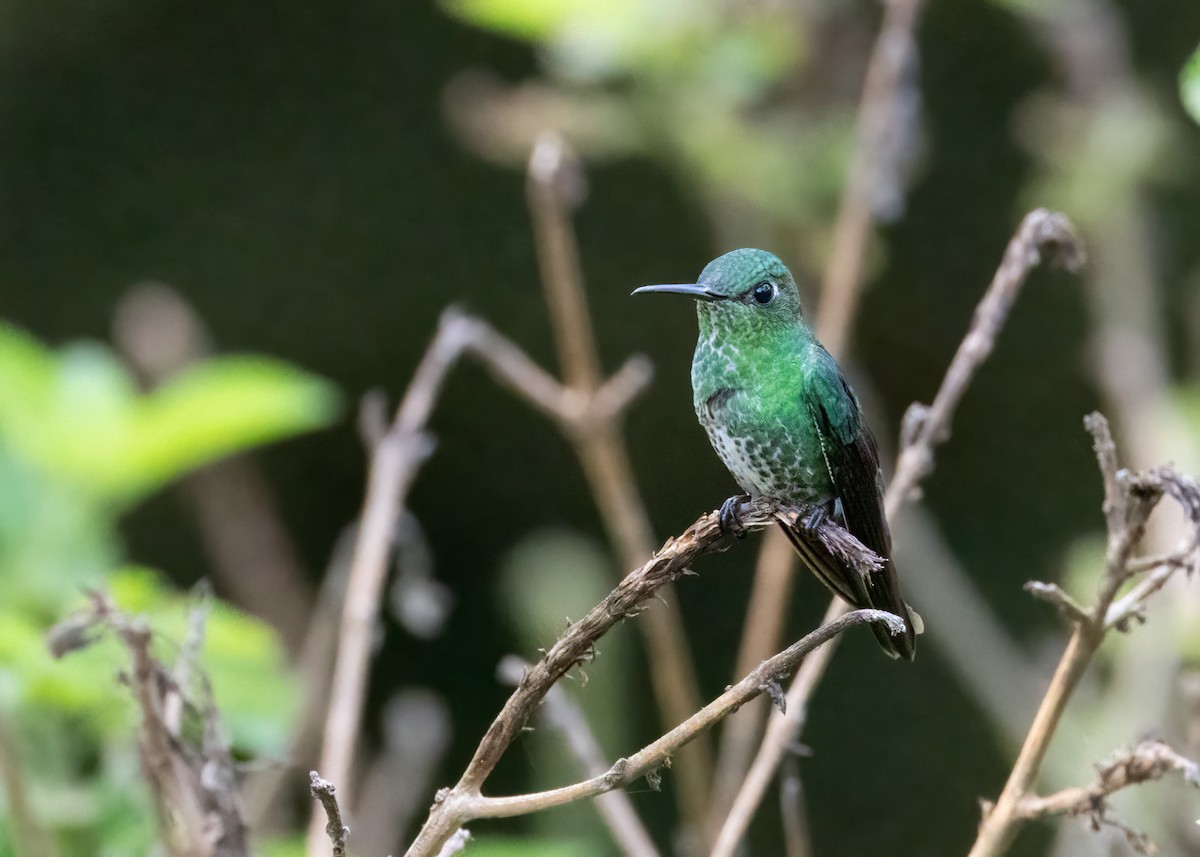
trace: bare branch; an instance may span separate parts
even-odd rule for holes
[[[637,614],[639,606],[665,585],[688,573],[690,563],[698,556],[724,548],[717,512],[709,512],[678,537],[668,540],[652,559],[630,574],[582,619],[573,624],[537,664],[528,671],[486,733],[457,786],[440,794],[421,833],[408,852],[409,857],[422,857],[436,853],[454,831],[472,818],[522,814],[600,794],[655,770],[669,756],[741,704],[762,692],[762,685],[790,671],[806,654],[850,625],[863,621],[898,622],[894,616],[876,611],[859,611],[826,625],[752,672],[747,678],[653,744],[598,777],[551,792],[508,798],[482,798],[479,789],[553,684],[570,669],[594,656],[595,641],[623,619]],[[827,550],[852,558],[859,569],[870,569],[882,561],[845,530],[828,520],[817,531]],[[738,513],[746,529],[760,529],[774,522],[780,515],[802,515],[809,511],[762,500],[742,504]]]
[[[473,819],[509,817],[543,810],[597,796],[643,777],[650,777],[661,767],[669,765],[672,754],[743,704],[761,693],[768,683],[787,674],[809,653],[853,625],[875,622],[883,622],[895,633],[904,629],[902,619],[884,611],[865,609],[853,611],[819,628],[766,662],[680,725],[628,758],[619,760],[603,774],[566,787],[537,793],[497,798],[491,798],[455,789],[441,796],[431,816],[431,822],[440,814],[439,825],[454,828]],[[425,841],[424,831],[408,852],[408,857],[430,854],[437,840]]]
[[[571,212],[585,194],[585,178],[580,162],[560,136],[550,133],[540,135],[529,158],[527,193],[543,286],[567,391],[591,407],[573,426],[563,427],[574,445],[606,529],[619,554],[622,568],[632,568],[644,562],[654,547],[653,529],[633,473],[619,423],[621,408],[648,383],[651,372],[648,360],[634,358],[606,383],[601,384],[600,359],[587,306],[577,244],[571,223]],[[650,611],[639,627],[645,636],[652,685],[664,729],[682,721],[700,706],[700,695],[680,611],[672,587],[665,587],[658,593],[666,609]],[[700,832],[713,768],[706,740],[689,747],[676,761],[679,771],[676,793],[685,829]]]
[[[1036,581],[1030,581],[1025,584],[1024,589],[1036,598],[1055,605],[1064,616],[1072,622],[1079,623],[1089,621],[1089,613],[1067,593],[1056,584]]]
[[[568,748],[579,764],[584,776],[591,778],[603,775],[610,768],[581,708],[561,686],[555,685],[547,692],[542,711],[547,723],[562,735]],[[622,791],[614,790],[596,797],[596,808],[612,834],[616,843],[626,857],[658,857],[658,851],[636,812],[627,794]],[[519,686],[530,666],[519,658],[511,656],[502,659],[497,672],[503,682]]]
[[[1097,412],[1084,419],[1092,436],[1105,491],[1103,509],[1108,528],[1105,567],[1094,604],[1087,610],[1074,605],[1076,625],[1000,796],[983,821],[969,857],[995,857],[1004,851],[1020,823],[1035,814],[1047,814],[1090,794],[1098,800],[1108,793],[1071,788],[1045,799],[1029,797],[1042,763],[1067,703],[1107,633],[1114,628],[1125,629],[1130,619],[1138,616],[1145,599],[1158,590],[1179,567],[1193,567],[1200,523],[1200,483],[1165,466],[1133,475],[1120,469],[1107,421]],[[1192,528],[1189,553],[1156,568],[1117,603],[1116,596],[1124,584],[1150,566],[1139,564],[1132,554],[1143,535],[1149,514],[1163,496],[1171,496],[1180,505]],[[1122,787],[1139,781],[1136,773],[1154,769],[1170,757],[1157,750],[1150,752],[1144,744],[1145,756],[1124,757],[1102,772],[1101,781]],[[1116,824],[1135,840],[1142,840],[1122,825]],[[1140,764],[1149,758],[1155,765]]]
[[[1159,779],[1170,773],[1179,772],[1188,783],[1200,788],[1200,765],[1178,753],[1163,741],[1152,740],[1141,743],[1134,749],[1117,754],[1113,760],[1099,768],[1097,779],[1087,786],[1067,788],[1046,797],[1027,796],[1019,804],[1017,810],[1020,819],[1029,820],[1056,815],[1091,815],[1104,812],[1105,798],[1125,788]]]
[[[368,670],[371,641],[386,580],[395,527],[416,474],[433,448],[425,428],[449,372],[465,353],[477,358],[499,382],[560,424],[569,437],[577,435],[581,424],[593,423],[595,396],[578,394],[566,388],[486,322],[452,308],[443,313],[438,330],[421,361],[389,427],[381,436],[376,425],[368,428],[371,464],[365,500],[347,583],[320,756],[320,767],[332,781],[343,783],[343,799],[348,805],[355,743],[360,724]],[[613,421],[619,417],[617,409],[631,401],[647,380],[645,369],[637,364],[614,379],[601,406]],[[323,850],[320,818],[315,812],[309,832],[309,854],[315,857]]]
[[[1051,262],[1074,272],[1083,264],[1084,254],[1070,221],[1062,214],[1037,208],[1024,218],[1007,247],[1001,262],[975,313],[970,329],[957,350],[932,404],[911,406],[905,417],[906,437],[889,491],[889,515],[933,469],[933,449],[949,438],[952,417],[978,369],[990,354],[1015,301],[1031,270],[1043,260],[1043,252],[1048,252]]]
[[[328,820],[325,830],[332,844],[332,857],[346,857],[346,843],[349,836],[350,830],[343,822],[334,784],[320,777],[317,771],[310,771],[310,792],[313,798],[319,802],[323,809]]]
[[[152,632],[143,620],[123,615],[102,593],[91,593],[92,605],[88,612],[64,620],[73,628],[88,626],[93,632],[86,639],[95,640],[98,632],[112,631],[130,654],[131,668],[126,677],[141,713],[137,744],[144,774],[157,805],[168,851],[174,857],[245,857],[250,853],[247,832],[239,806],[231,757],[218,723],[218,715],[208,695],[207,681],[196,662],[189,669],[207,697],[198,701],[188,698],[186,689],[176,684],[169,670],[151,654]],[[173,733],[166,717],[170,698],[180,698],[182,707],[198,715],[202,727],[198,740]],[[61,630],[51,630],[51,646],[63,635]]]
[[[817,335],[835,356],[845,351],[861,292],[863,266],[874,220],[870,196],[880,182],[877,165],[888,162],[888,150],[894,146],[894,137],[890,132],[895,123],[896,107],[904,74],[916,61],[914,31],[922,0],[893,0],[884,4],[884,19],[872,50],[860,99],[850,171],[844,184],[833,235],[833,246],[825,273],[821,296]]]

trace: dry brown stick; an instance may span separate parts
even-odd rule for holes
[[[735,663],[734,675],[742,675],[777,649],[785,631],[785,624],[797,563],[796,551],[781,530],[773,528],[764,533],[756,564],[754,579],[745,614],[741,641]],[[721,731],[707,819],[710,839],[716,837],[716,827],[727,815],[756,750],[770,707],[765,701],[756,700],[725,720]]]
[[[881,621],[893,628],[902,628],[903,624],[897,617],[882,611],[866,609],[854,611],[820,627],[798,642],[766,661],[742,680],[674,729],[629,757],[619,760],[603,774],[572,785],[539,793],[495,798],[482,796],[478,792],[450,790],[440,796],[431,814],[430,821],[408,853],[409,857],[432,854],[462,825],[474,819],[507,817],[526,814],[597,796],[645,777],[652,780],[658,769],[669,764],[673,754],[743,704],[766,691],[770,684],[790,672],[808,654],[853,625]]]
[[[451,835],[470,819],[521,814],[595,795],[643,775],[663,763],[666,756],[723,717],[731,709],[753,697],[761,688],[745,695],[743,685],[758,675],[760,684],[777,676],[784,663],[791,669],[807,651],[854,622],[885,617],[894,622],[895,618],[876,611],[858,611],[854,619],[820,629],[800,643],[787,650],[788,661],[770,660],[749,676],[732,697],[728,692],[651,745],[600,777],[539,795],[487,799],[479,793],[484,782],[552,685],[572,668],[593,657],[596,640],[623,619],[637,614],[645,601],[689,571],[689,564],[698,556],[721,549],[724,540],[715,511],[702,516],[683,534],[667,541],[648,562],[625,577],[611,593],[566,632],[527,673],[487,731],[458,784],[440,792],[424,826],[407,853],[409,857],[427,857],[437,853]],[[861,570],[878,567],[879,559],[846,531],[826,521],[817,532],[827,548]],[[760,500],[740,506],[741,518],[749,529],[760,529],[784,517],[793,522],[808,510]]]
[[[1181,755],[1163,741],[1151,740],[1143,742],[1132,750],[1119,753],[1111,762],[1099,767],[1096,781],[1087,786],[1066,788],[1048,796],[1027,796],[1018,804],[1017,811],[1020,818],[1026,821],[1054,815],[1091,815],[1104,812],[1106,798],[1124,788],[1159,779],[1169,773],[1180,772],[1190,784],[1200,786],[1200,764]]]
[[[347,841],[350,831],[343,821],[334,783],[320,777],[317,771],[310,771],[310,794],[321,806],[327,818],[326,833],[332,845],[332,857],[345,857]]]
[[[914,497],[919,484],[933,469],[933,450],[948,438],[953,415],[979,367],[989,354],[1028,273],[1042,260],[1043,252],[1049,252],[1051,260],[1072,270],[1082,263],[1082,251],[1065,216],[1038,208],[1026,216],[1008,245],[996,273],[975,312],[971,327],[959,346],[931,406],[916,404],[909,407],[902,426],[901,449],[895,472],[885,498],[886,515],[893,517],[903,503]],[[763,741],[720,832],[712,853],[714,857],[728,857],[740,842],[788,746],[795,741],[805,720],[807,701],[831,659],[834,646],[827,646],[803,663],[787,693],[788,713],[770,718]],[[848,610],[846,603],[833,599],[823,621],[829,621]]]
[[[52,655],[59,658],[90,645],[111,630],[129,653],[131,666],[126,679],[140,713],[137,740],[141,767],[158,811],[165,848],[172,857],[248,857],[250,840],[241,812],[232,760],[211,699],[211,688],[198,664],[191,664],[192,680],[203,690],[201,699],[184,699],[181,704],[197,714],[201,722],[201,735],[173,735],[166,716],[167,702],[173,696],[186,697],[186,689],[176,685],[169,670],[151,654],[152,633],[144,619],[125,616],[103,593],[91,592],[91,609],[61,621],[46,636]]]
[[[582,709],[561,685],[554,685],[546,694],[542,710],[546,723],[559,732],[586,777],[593,778],[603,775],[610,767]],[[627,794],[619,789],[597,796],[595,803],[597,811],[609,829],[614,841],[625,857],[658,857],[659,853]],[[526,662],[514,656],[503,658],[498,668],[498,674],[502,681],[511,685],[519,685],[529,668]]]
[[[424,430],[448,373],[465,353],[476,357],[497,381],[555,420],[569,437],[594,421],[597,407],[607,414],[618,413],[645,385],[650,373],[643,361],[632,360],[589,397],[569,391],[487,323],[452,308],[443,313],[437,332],[423,357],[389,427],[373,446],[366,495],[346,585],[319,765],[331,781],[343,783],[343,803],[353,807],[352,764],[366,688],[371,639],[386,578],[395,525],[404,506],[408,491],[432,444]],[[309,829],[309,855],[317,857],[324,849],[320,814],[314,811]]]
[[[580,165],[559,136],[544,133],[535,144],[529,161],[527,191],[545,296],[549,308],[564,381],[568,389],[584,397],[597,395],[601,376],[599,356],[588,311],[577,247],[569,210],[581,198],[584,179]],[[616,408],[608,413],[597,407],[597,419],[583,424],[571,437],[610,538],[618,550],[621,568],[632,568],[643,562],[653,549],[653,530],[629,461]],[[690,716],[700,706],[700,695],[677,598],[669,585],[658,592],[663,608],[650,611],[639,626],[645,636],[648,663],[663,728],[669,728]],[[675,790],[684,827],[699,831],[704,818],[712,771],[711,753],[705,736],[682,752],[676,761]]]
[[[1105,567],[1094,605],[1081,611],[1067,609],[1074,621],[1073,631],[1002,792],[994,806],[987,810],[969,857],[996,857],[1006,849],[1025,817],[1023,808],[1038,804],[1027,804],[1048,747],[1072,694],[1107,633],[1124,620],[1110,621],[1112,607],[1119,591],[1138,571],[1133,552],[1144,534],[1149,513],[1165,494],[1178,501],[1192,527],[1187,550],[1194,554],[1200,541],[1200,484],[1165,467],[1130,475],[1120,470],[1107,422],[1100,414],[1090,414],[1084,422],[1094,438],[1094,446],[1105,489],[1103,509],[1108,530]],[[1157,591],[1157,587],[1139,589],[1143,598]]]
[[[888,131],[905,65],[912,60],[913,34],[922,0],[886,0],[882,24],[871,53],[859,105],[854,147],[834,229],[832,247],[822,287],[817,336],[835,356],[843,353],[849,340],[861,293],[863,267],[873,222],[870,198],[877,175],[876,164],[884,159],[890,140]]]

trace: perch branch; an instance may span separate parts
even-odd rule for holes
[[[437,826],[453,829],[474,819],[507,817],[532,813],[600,795],[645,777],[653,784],[658,769],[670,765],[673,754],[740,706],[767,690],[770,684],[789,673],[809,653],[853,625],[882,621],[894,632],[903,629],[903,622],[897,617],[884,611],[865,609],[850,612],[819,628],[767,661],[677,727],[629,757],[619,760],[602,774],[569,786],[537,793],[497,798],[484,797],[477,792],[460,792],[457,788],[440,796],[431,815],[431,823],[438,815]],[[426,830],[409,851],[409,855],[433,853],[431,849],[437,842],[430,829],[430,842],[422,843]]]
[[[1005,850],[1032,807],[1061,806],[1062,795],[1082,795],[1087,790],[1068,790],[1045,800],[1029,797],[1051,740],[1071,696],[1107,633],[1115,627],[1122,627],[1148,597],[1164,583],[1136,587],[1122,601],[1122,610],[1112,613],[1118,592],[1143,567],[1132,555],[1144,533],[1150,512],[1163,496],[1171,496],[1181,506],[1191,526],[1187,550],[1194,554],[1200,541],[1200,483],[1165,466],[1135,474],[1120,470],[1108,423],[1099,413],[1090,414],[1084,423],[1093,436],[1095,452],[1104,487],[1103,510],[1108,531],[1105,567],[1094,605],[1073,616],[1074,629],[1000,797],[985,815],[969,857],[994,857]],[[1164,573],[1192,565],[1194,561],[1163,565]],[[1113,769],[1135,770],[1131,763]]]
[[[892,518],[906,501],[915,498],[920,483],[932,472],[935,448],[949,438],[953,415],[982,362],[988,357],[1029,272],[1041,262],[1045,251],[1052,261],[1074,271],[1082,263],[1083,253],[1066,216],[1039,208],[1025,216],[1007,247],[995,275],[977,307],[970,328],[956,352],[931,406],[912,404],[905,415],[901,433],[901,453],[885,499],[886,515]],[[825,647],[803,663],[787,694],[788,714],[771,717],[758,752],[722,826],[712,853],[713,857],[729,857],[740,842],[785,752],[797,739],[805,721],[808,700],[832,657],[834,646]],[[829,622],[850,608],[835,597],[827,610],[823,621]]]
[[[547,692],[542,710],[546,723],[560,733],[585,775],[590,778],[601,776],[610,768],[581,708],[560,685],[554,685]],[[596,808],[621,851],[627,857],[658,857],[659,853],[636,812],[628,795],[621,790],[614,790],[596,797]],[[503,658],[497,670],[501,680],[510,685],[519,686],[530,666],[519,658],[511,656]]]
[[[851,624],[863,621],[895,621],[894,617],[875,611],[856,611],[854,618],[822,627],[779,656],[786,660],[771,659],[738,685],[648,747],[598,777],[574,785],[533,796],[485,799],[480,793],[481,786],[554,683],[569,670],[593,657],[595,642],[622,619],[638,614],[640,607],[662,587],[689,572],[689,564],[699,556],[725,547],[716,511],[703,515],[680,536],[670,539],[644,565],[627,575],[609,595],[566,631],[542,659],[527,672],[486,733],[456,787],[440,793],[420,834],[407,853],[409,857],[424,857],[437,853],[454,831],[472,818],[521,814],[599,794],[658,768],[667,756],[712,725],[732,709],[760,693],[762,685],[794,667],[803,655]],[[827,550],[844,557],[863,572],[878,568],[880,559],[844,529],[826,520],[817,532]],[[780,519],[793,520],[809,510],[760,500],[741,505],[739,516],[748,529],[760,529]]]

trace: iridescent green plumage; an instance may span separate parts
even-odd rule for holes
[[[883,508],[883,487],[876,446],[856,399],[832,356],[819,344],[802,316],[798,291],[790,273],[778,258],[762,250],[742,249],[721,256],[705,268],[696,284],[646,287],[637,291],[677,292],[697,297],[700,333],[692,367],[693,402],[698,419],[735,480],[750,496],[763,496],[821,507],[887,562],[882,570],[865,578],[830,556],[813,534],[802,528],[784,528],[804,561],[831,590],[855,606],[889,610],[905,620],[906,632],[892,636],[882,625],[872,627],[886,652],[911,659],[916,651],[912,615],[900,595]]]

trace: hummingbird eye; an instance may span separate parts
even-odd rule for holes
[[[755,286],[751,294],[753,299],[757,304],[765,306],[773,301],[777,293],[777,289],[774,283],[768,281],[764,281]]]

